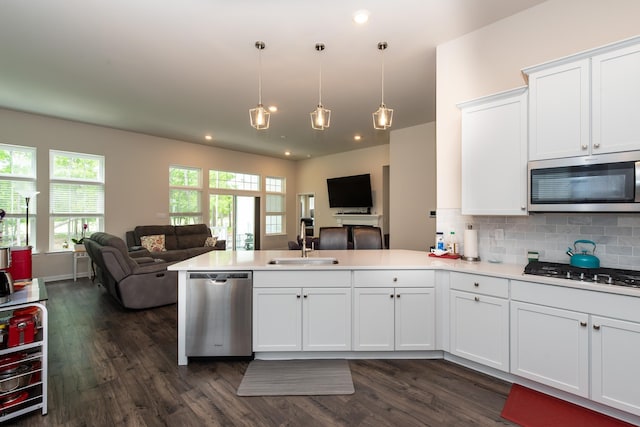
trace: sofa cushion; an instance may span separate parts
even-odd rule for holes
[[[178,249],[177,240],[175,234],[175,227],[172,225],[145,225],[143,226],[136,226],[134,230],[137,238],[139,239],[143,236],[158,235],[165,235],[165,248],[168,250]]]
[[[160,234],[158,235],[148,235],[140,237],[142,246],[150,252],[154,253],[155,252],[161,252],[166,251],[165,242],[165,234]]]
[[[175,232],[177,240],[177,249],[185,249],[197,247],[203,247],[207,238],[211,236],[210,228],[205,224],[197,224],[193,225],[175,226]]]
[[[212,236],[214,237],[207,237],[204,244],[205,247],[215,247],[217,243],[217,236]]]

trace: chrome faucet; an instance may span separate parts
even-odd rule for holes
[[[301,257],[305,258],[306,256],[307,258],[306,243],[306,224],[303,218],[301,221],[301,228],[300,232],[301,240]]]

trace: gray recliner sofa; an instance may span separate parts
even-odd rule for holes
[[[177,271],[167,271],[167,267],[173,263],[144,256],[132,258],[124,241],[118,237],[104,232],[97,232],[84,239],[86,250],[94,265],[96,278],[114,298],[126,308],[135,309],[142,309],[177,303]]]

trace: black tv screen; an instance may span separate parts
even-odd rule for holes
[[[370,174],[358,175],[333,178],[327,178],[327,183],[330,208],[369,208],[373,206],[370,179]]]

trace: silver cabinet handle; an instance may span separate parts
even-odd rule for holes
[[[589,147],[587,145],[583,145],[581,146],[582,150],[585,150]]]
[[[599,148],[600,146],[600,144],[599,143],[595,143],[593,146],[595,147],[593,148]]]

